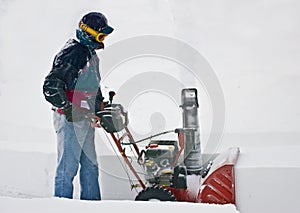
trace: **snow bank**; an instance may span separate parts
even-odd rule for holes
[[[52,198],[36,199],[32,199],[12,198],[2,197],[0,200],[0,212],[11,213],[19,212],[28,213],[38,213],[42,212],[45,213],[62,212],[60,211],[76,213],[105,212],[103,211],[107,210],[111,212],[142,212],[146,213],[175,211],[178,212],[194,212],[217,213],[237,213],[235,206],[231,205],[215,205],[179,202],[150,202],[138,201],[140,202],[132,201],[83,201],[66,199]]]
[[[241,213],[254,213],[265,212],[280,213],[282,212],[299,213],[300,205],[298,200],[300,188],[299,182],[300,178],[300,146],[279,146],[265,148],[259,147],[241,153],[236,166],[236,187],[237,207]]]
[[[138,191],[130,190],[130,184],[119,160],[114,156],[99,156],[100,166],[100,182],[103,201],[99,202],[88,202],[78,200],[79,194],[79,185],[77,177],[74,182],[75,185],[74,200],[53,198],[53,184],[56,160],[56,155],[53,153],[27,152],[0,149],[0,166],[1,170],[0,183],[0,212],[36,212],[41,211],[45,212],[63,209],[74,212],[78,212],[84,210],[88,212],[98,209],[108,208],[118,210],[124,209],[126,205],[132,210],[155,211],[158,205],[157,203],[137,203],[133,201]],[[288,146],[286,147],[260,148],[249,150],[244,153],[242,149],[235,168],[236,176],[236,191],[237,203],[236,207],[231,205],[215,205],[184,203],[165,203],[159,204],[159,209],[163,208],[168,209],[205,210],[205,212],[239,212],[243,213],[264,212],[280,213],[283,212],[296,213],[300,208],[298,200],[300,172],[299,156],[300,146]]]
[[[0,150],[0,166],[1,170],[0,181],[0,196],[21,197],[25,198],[40,197],[48,197],[52,196],[53,181],[56,161],[55,154],[48,154],[36,152],[23,152],[8,150]]]

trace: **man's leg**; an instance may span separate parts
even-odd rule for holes
[[[54,116],[54,124],[57,135],[57,164],[55,180],[55,189],[54,196],[58,197],[73,198],[73,180],[78,171],[81,149],[81,148],[77,140],[73,125],[73,123],[66,121],[65,116],[55,113]]]
[[[82,148],[82,151],[80,161],[81,166],[80,169],[80,176],[81,194],[80,199],[87,200],[101,200],[100,188],[99,183],[98,176],[99,178],[99,173],[96,153],[95,148],[95,144],[94,139],[95,129],[93,128],[89,125],[89,128],[87,132],[84,144]]]

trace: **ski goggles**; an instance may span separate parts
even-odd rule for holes
[[[106,37],[107,35],[108,37],[108,34],[101,32],[99,32],[91,28],[82,22],[80,22],[79,27],[79,28],[88,33],[92,35],[93,37],[94,35],[95,40],[100,43],[103,42]]]

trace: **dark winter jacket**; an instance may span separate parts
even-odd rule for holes
[[[50,72],[46,77],[43,86],[43,93],[47,101],[51,103],[54,106],[60,108],[65,106],[70,103],[78,107],[82,107],[82,100],[96,101],[96,103],[89,104],[92,110],[100,110],[100,104],[102,100],[102,96],[100,86],[99,59],[94,50],[91,50],[74,39],[70,39],[65,45],[59,53],[55,56],[52,68]]]

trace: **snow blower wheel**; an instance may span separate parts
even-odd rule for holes
[[[139,192],[135,199],[137,201],[176,201],[176,199],[174,195],[170,191],[165,188],[161,187],[148,187],[143,190]]]

